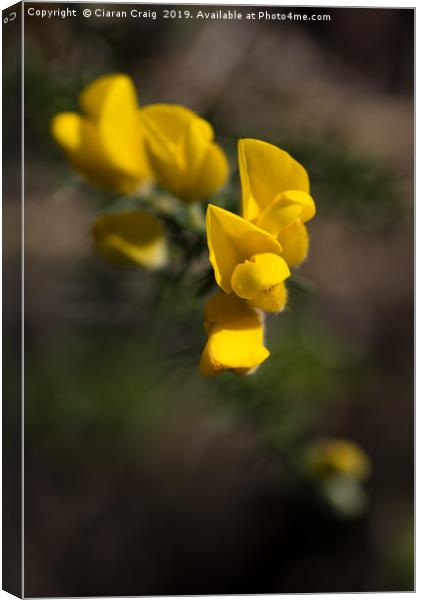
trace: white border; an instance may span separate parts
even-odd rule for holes
[[[405,1],[387,0],[380,2],[369,0],[357,2],[343,1],[336,3],[323,0],[314,1],[309,0],[305,2],[294,0],[287,2],[268,2],[264,0],[239,0],[224,1],[218,0],[210,2],[203,1],[189,2],[177,0],[169,0],[158,2],[151,0],[142,0],[142,2],[132,2],[136,4],[172,4],[176,5],[193,4],[200,5],[263,6],[296,7],[359,8],[415,8],[414,0]],[[24,123],[23,119],[24,103],[23,81],[24,77],[24,14],[22,20],[22,317],[24,316],[24,171]],[[406,598],[409,592],[403,593],[372,593],[368,592],[363,594],[365,598],[372,598],[377,600],[382,597],[400,600]],[[269,597],[296,600],[307,598],[311,594],[274,594],[270,595],[253,595],[252,597],[265,599]],[[22,494],[24,491],[24,377],[22,377]],[[56,0],[56,3],[66,4],[83,3],[88,5],[96,3],[103,4],[129,4],[123,0],[116,0],[109,2],[98,0],[77,0],[69,3],[64,0]],[[317,598],[331,600],[342,597],[353,598],[362,594],[344,593],[342,594],[316,594]],[[232,600],[249,599],[249,595],[223,596],[205,596],[217,600]],[[24,553],[23,549],[24,527],[24,504],[22,501],[22,574],[24,569]],[[24,372],[24,319],[22,318],[22,374]],[[0,0],[0,7],[2,11],[16,3],[10,0]],[[415,231],[419,228],[421,217],[421,212],[415,212]],[[416,265],[420,265],[420,249],[416,244],[415,253]],[[421,358],[416,353],[415,364],[416,374],[421,366]],[[0,599],[9,599],[15,597],[5,592],[0,590]],[[416,67],[420,64],[419,55],[419,45],[416,43]],[[419,22],[418,11],[415,11],[415,27],[417,33]],[[415,99],[419,98],[417,68],[416,69],[416,90]],[[421,166],[421,159],[416,155],[416,174]],[[420,411],[416,411],[416,425],[420,425]],[[416,574],[420,565],[421,559],[416,555]],[[39,4],[42,0],[23,2],[23,4]],[[2,236],[1,231],[2,221],[2,216],[0,212],[0,240]],[[420,330],[420,324],[416,322],[416,335]],[[115,600],[120,597],[108,596],[109,600]],[[2,59],[1,42],[0,44],[0,63]],[[415,142],[419,139],[415,128]],[[418,477],[417,479],[416,492],[418,492]],[[0,291],[2,291],[2,284],[0,279]],[[0,293],[0,305],[2,308],[2,302]],[[1,578],[1,560],[0,562],[0,580]],[[151,598],[157,599],[161,597],[155,596]],[[2,331],[2,326],[0,322],[0,331]],[[3,491],[1,481],[0,490]],[[2,351],[0,347],[0,360]],[[0,385],[2,380],[0,372]],[[24,589],[22,580],[22,588],[24,594]],[[416,499],[420,495],[416,493]]]

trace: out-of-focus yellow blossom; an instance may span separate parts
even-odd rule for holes
[[[228,294],[233,292],[239,297],[248,301],[251,306],[269,312],[279,312],[284,308],[287,298],[287,294],[284,282],[290,275],[288,265],[282,257],[282,249],[279,243],[272,235],[246,220],[226,210],[210,204],[207,210],[206,227],[210,261],[213,267],[218,285]]]
[[[314,217],[316,211],[314,202],[309,193],[310,189],[308,174],[304,168],[286,152],[271,144],[253,139],[241,139],[238,144],[239,167],[242,189],[242,216],[276,237],[282,245],[284,258],[290,267],[297,267],[307,257],[309,241],[305,223]]]
[[[214,132],[210,124],[192,111],[182,106],[167,104],[154,104],[142,108],[139,113],[141,123],[145,131],[148,154],[157,180],[161,186],[182,200],[189,203],[203,199],[220,189],[225,183],[228,176],[228,163],[225,155],[221,148],[214,142]]]
[[[208,340],[202,353],[199,368],[202,375],[209,376],[217,374],[225,370],[230,370],[242,375],[246,375],[254,371],[270,354],[264,344],[264,315],[251,307],[233,294],[228,295],[223,292],[219,292],[207,302],[205,309],[205,326],[208,336]]]
[[[103,214],[97,218],[92,231],[97,250],[102,257],[115,264],[137,264],[150,269],[158,269],[164,267],[168,262],[168,251],[164,225],[157,218],[150,214],[142,211],[127,211],[129,212],[111,213]]]
[[[346,475],[360,480],[364,480],[369,476],[371,469],[370,461],[366,453],[359,446],[352,442],[344,439],[329,438],[318,441],[312,444],[308,451],[308,464],[312,472],[319,477],[324,477],[332,475]]]
[[[92,184],[103,188],[107,188],[123,193],[133,192],[143,183],[151,178],[151,171],[146,155],[143,135],[138,116],[138,105],[136,91],[130,78],[122,74],[114,74],[97,78],[81,92],[79,99],[82,114],[71,112],[65,112],[55,115],[51,122],[52,136],[65,152],[71,165]]]

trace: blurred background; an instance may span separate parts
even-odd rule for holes
[[[25,17],[25,377],[25,596],[400,591],[413,588],[413,10],[324,9],[306,11],[331,14],[330,22],[165,20],[80,18],[47,20]],[[289,310],[268,320],[267,343],[272,355],[253,377],[243,378],[228,373],[208,381],[196,369],[205,338],[202,320],[205,299],[187,277],[179,281],[135,268],[119,270],[102,262],[95,254],[89,231],[98,209],[98,193],[77,178],[49,137],[49,118],[58,111],[77,109],[77,93],[94,78],[107,72],[127,72],[136,83],[140,103],[171,102],[184,104],[210,120],[230,158],[232,174],[229,202],[238,211],[240,195],[235,149],[238,137],[262,138],[287,150],[308,169],[319,214],[309,225],[311,244],[309,256],[290,291]],[[355,514],[325,499],[299,474],[306,448],[323,435],[351,439],[367,451],[373,472],[364,486],[364,509]],[[19,68],[10,61],[5,84],[19,89]],[[18,195],[8,199],[10,227],[14,219]],[[17,106],[6,106],[7,118],[18,121]],[[10,155],[18,151],[10,138]]]

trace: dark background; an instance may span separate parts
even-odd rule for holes
[[[290,9],[297,13],[330,13],[331,22],[244,22],[79,18],[46,20],[25,17],[25,142],[26,180],[25,213],[25,540],[26,596],[117,595],[412,590],[413,578],[413,10],[313,9]],[[97,193],[78,181],[49,137],[48,121],[56,111],[75,109],[80,88],[100,74],[119,71],[133,76],[141,103],[174,102],[185,104],[211,121],[232,165],[233,197],[240,198],[234,146],[238,137],[255,137],[275,143],[293,154],[309,171],[319,214],[310,224],[311,254],[299,272],[308,284],[292,289],[289,310],[268,322],[267,342],[272,355],[255,376],[244,379],[228,374],[212,381],[201,379],[196,367],[205,336],[202,329],[203,299],[195,295],[188,281],[178,285],[142,270],[114,270],[95,257],[89,231],[98,208]],[[307,444],[322,434],[350,438],[366,449],[372,463],[372,475],[366,486],[369,508],[359,519],[345,519],[320,506],[310,491],[295,485],[289,469]],[[17,67],[6,70],[7,85],[19,87]],[[10,120],[19,118],[15,105],[7,107]]]

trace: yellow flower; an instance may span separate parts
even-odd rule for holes
[[[251,306],[270,312],[279,312],[284,308],[287,296],[284,280],[290,276],[290,272],[285,260],[281,257],[282,251],[280,244],[272,235],[246,220],[219,207],[209,204],[207,210],[206,227],[210,261],[213,267],[218,285],[228,294],[233,292],[239,297],[248,301]]]
[[[137,264],[152,269],[158,269],[165,266],[168,262],[168,252],[164,225],[151,214],[141,211],[129,211],[131,212],[112,213],[104,214],[97,218],[92,231],[97,250],[102,257],[115,264]]]
[[[208,340],[201,356],[199,368],[202,375],[209,376],[217,374],[225,370],[229,370],[245,375],[253,372],[270,354],[264,344],[263,315],[232,294],[227,295],[220,291],[207,302],[205,309],[205,328],[208,334]]]
[[[209,196],[223,186],[228,176],[228,164],[225,155],[220,147],[213,141],[214,133],[210,124],[192,111],[182,106],[167,104],[156,104],[147,106],[140,110],[140,120],[145,132],[148,154],[157,180],[161,186],[186,202],[194,202]]]
[[[283,256],[290,267],[297,267],[306,257],[309,243],[307,230],[304,223],[312,218],[316,211],[314,202],[309,193],[310,189],[308,175],[305,169],[286,152],[268,143],[252,139],[241,139],[238,145],[239,168],[242,188],[242,216],[277,237],[283,248]]]
[[[55,115],[51,122],[52,136],[65,152],[72,167],[94,185],[124,193],[128,193],[137,189],[139,185],[151,178],[151,171],[146,155],[142,130],[139,123],[136,91],[130,77],[120,74],[98,77],[82,91],[79,98],[82,114],[71,112],[65,112]]]
[[[364,480],[369,476],[371,468],[369,459],[366,453],[356,444],[348,440],[331,438],[332,439],[324,439],[314,443],[309,447],[308,463],[312,471],[317,475],[323,477],[328,475],[339,474],[350,476],[360,480]]]

